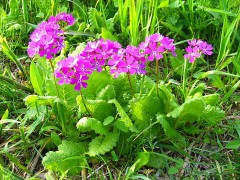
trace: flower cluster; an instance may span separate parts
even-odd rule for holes
[[[64,13],[61,13],[54,17],[54,16],[50,17],[50,19],[39,24],[38,26],[31,35],[30,38],[31,42],[30,40],[27,51],[29,56],[33,57],[37,54],[41,57],[46,56],[47,59],[51,59],[56,54],[61,51],[61,50],[64,46],[64,31],[60,29],[60,24],[59,26],[58,22],[63,21],[67,22],[70,26],[74,23],[74,19],[72,15]]]
[[[84,81],[88,80],[90,74],[95,70],[99,71],[98,72],[102,71],[102,68],[106,65],[107,61],[111,58],[113,54],[117,53],[121,46],[119,43],[108,40],[101,39],[95,42],[88,42],[85,48],[80,54],[75,57],[69,57],[65,59],[58,62],[58,67],[55,71],[55,76],[60,79],[58,83],[61,85],[64,84],[70,84],[75,85],[74,89],[79,91],[82,87],[85,88],[87,87],[87,83]]]
[[[174,40],[164,36],[158,33],[151,35],[145,39],[145,41],[141,43],[138,47],[132,46],[128,46],[126,47],[128,48],[119,50],[119,52],[113,56],[113,58],[108,61],[108,65],[111,67],[110,72],[110,73],[114,75],[114,77],[118,77],[120,73],[135,74],[145,74],[146,72],[145,67],[146,69],[146,62],[149,61],[158,60],[163,58],[163,54],[169,52],[170,52],[174,55],[176,55],[175,50]]]
[[[134,74],[146,74],[145,67],[146,60],[143,53],[141,53],[139,48],[134,46],[130,46],[130,45],[125,48],[127,49],[121,49],[116,53],[112,56],[112,57],[108,62],[109,67],[110,65],[110,72],[114,77],[114,78],[118,77],[121,73]]]
[[[55,16],[51,16],[49,19],[49,21],[56,23],[61,22],[59,21],[63,21],[66,22],[69,26],[70,24],[70,26],[74,24],[75,20],[73,16],[70,14],[68,14],[64,12],[60,13]]]
[[[176,55],[175,50],[176,48],[174,44],[174,40],[169,38],[169,37],[162,36],[161,34],[157,33],[152,35],[151,35],[146,38],[145,41],[140,44],[140,49],[146,56],[149,61],[153,61],[154,59],[158,60],[163,58],[163,53],[170,52],[175,56]]]
[[[108,40],[100,39],[98,41],[94,42],[88,42],[84,50],[82,51],[81,56],[88,60],[92,65],[94,69],[95,69],[99,72],[101,72],[103,67],[107,64],[107,61],[111,59],[113,55],[117,53],[122,47],[120,46],[122,45],[117,42],[112,41]]]
[[[81,88],[82,87],[86,88],[87,87],[87,83],[85,82],[89,77],[87,76],[93,72],[92,64],[86,59],[80,55],[79,55],[75,57],[69,57],[65,59],[58,62],[58,67],[55,71],[55,76],[60,79],[57,83],[61,85],[66,84],[70,84],[75,85],[74,89],[79,91]]]
[[[196,59],[200,57],[203,54],[208,55],[212,55],[213,53],[213,48],[211,44],[209,44],[206,42],[199,39],[199,40],[194,39],[190,41],[188,41],[189,46],[185,49],[187,53],[187,54],[184,55],[184,58],[189,60],[190,63],[194,63]]]
[[[174,40],[167,37],[165,37],[160,34],[153,34],[145,39],[138,47],[134,46],[128,46],[124,48],[117,42],[112,41],[108,40],[100,39],[94,42],[88,42],[83,51],[76,57],[69,57],[59,62],[57,70],[55,72],[56,77],[60,79],[58,83],[61,85],[64,84],[75,84],[75,90],[80,90],[83,86],[85,89],[87,85],[85,81],[88,79],[88,75],[92,73],[95,69],[96,71],[101,72],[104,66],[110,66],[110,72],[114,78],[118,77],[121,73],[132,74],[146,74],[146,63],[155,59],[158,60],[163,58],[163,53],[167,53],[169,52],[175,55],[175,46],[173,43]]]

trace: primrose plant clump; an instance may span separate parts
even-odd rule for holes
[[[43,159],[43,164],[47,169],[62,173],[78,174],[88,164],[88,158],[101,156],[107,153],[118,154],[128,154],[135,145],[144,147],[150,137],[159,142],[170,144],[180,149],[186,147],[188,143],[185,137],[186,134],[199,134],[205,128],[216,125],[224,118],[224,113],[217,105],[219,95],[215,94],[204,95],[204,89],[198,78],[195,82],[188,72],[195,70],[188,67],[187,61],[195,65],[198,58],[213,54],[213,47],[205,41],[198,39],[189,40],[183,56],[183,51],[177,49],[174,40],[159,33],[152,34],[137,46],[129,45],[124,47],[118,42],[104,38],[88,41],[81,52],[74,55],[70,54],[66,57],[56,56],[63,50],[67,37],[65,37],[66,27],[74,25],[75,19],[71,14],[61,13],[55,16],[50,17],[48,21],[40,23],[31,35],[27,52],[31,58],[36,57],[31,66],[33,70],[30,74],[32,83],[39,96],[26,98],[26,105],[33,104],[38,102],[41,106],[45,105],[47,112],[52,113],[56,119],[56,129],[61,131],[61,135],[53,134],[53,142],[58,145],[58,151],[50,151]],[[163,78],[160,67],[174,59],[176,61],[185,61],[180,63],[184,73],[177,77],[180,82],[173,84],[166,82],[174,74],[174,70]],[[48,77],[44,69],[47,65],[49,61],[52,67],[52,71]],[[190,87],[186,86],[186,81],[194,81]],[[142,152],[145,158],[149,159],[149,154]],[[55,163],[54,159],[58,159],[62,163]],[[42,63],[42,58],[49,60]],[[37,63],[40,56],[41,63]]]

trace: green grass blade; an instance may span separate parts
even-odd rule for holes
[[[158,10],[157,5],[159,4],[159,0],[156,0],[152,2],[155,2],[155,4],[153,4],[153,9],[154,7],[153,14],[151,22],[151,25],[150,32],[148,33],[152,34],[154,34],[155,27],[157,22],[158,17],[157,16],[157,12]],[[148,36],[150,34],[147,35]]]
[[[59,3],[58,0],[51,0],[51,12],[54,17],[57,13],[57,11],[58,3]]]
[[[225,102],[230,98],[234,91],[236,91],[240,86],[240,80],[233,86],[232,86],[230,90],[229,90],[227,94],[224,94],[226,95],[222,98],[221,103],[224,103]]]
[[[232,62],[236,71],[237,71],[237,74],[240,75],[240,45],[239,45],[236,56],[232,59]]]
[[[201,73],[203,72],[195,74],[194,77],[198,79],[197,80],[205,78],[210,75],[220,75],[234,77],[240,78],[240,75],[237,75],[233,74],[220,71],[214,70],[209,71],[205,72]]]
[[[8,179],[10,175],[10,179],[11,178],[15,180],[23,180],[25,179],[21,177],[9,170],[5,168],[0,164],[0,173],[3,177],[2,178],[4,179],[4,175],[7,176]]]
[[[3,82],[9,83],[6,85],[9,85],[10,84],[15,86],[16,88],[24,90],[28,92],[33,93],[34,92],[33,89],[30,88],[23,85],[22,84],[15,81],[4,76],[1,76],[0,74],[0,80]]]
[[[172,31],[176,32],[177,33],[186,39],[188,39],[188,36],[182,31],[180,31],[182,30],[177,27],[169,23],[161,21],[162,24],[167,27]]]
[[[7,151],[4,151],[4,153],[8,158],[8,159],[21,169],[30,174],[32,174],[32,172],[19,162],[19,160]]]
[[[7,41],[5,40],[7,39],[0,36],[0,43],[3,53],[11,60],[15,63],[23,74],[25,78],[27,78],[27,74],[26,74],[24,69],[22,65],[15,54],[14,53],[10,48],[8,45]]]
[[[29,15],[27,8],[27,0],[22,0],[22,4],[23,16],[25,24],[27,21],[28,23],[28,13]]]
[[[231,24],[229,26],[228,21],[226,15],[224,15],[223,29],[222,30],[221,39],[220,48],[216,62],[216,68],[219,69],[220,64],[223,63],[223,62],[231,48],[230,41],[230,39],[234,31],[236,24],[238,24],[239,18],[239,17],[237,17],[233,20]],[[233,39],[232,41],[234,41],[234,36]],[[240,14],[238,15],[239,16]]]
[[[126,38],[128,33],[127,34],[128,26],[127,24],[128,20],[128,14],[127,12],[128,8],[129,0],[127,0],[123,2],[123,0],[118,0],[118,14],[120,22],[121,29],[123,34],[124,38]]]

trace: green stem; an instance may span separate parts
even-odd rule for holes
[[[166,54],[163,54],[164,58],[164,64],[165,70],[164,68],[165,72],[164,75],[167,74],[167,76],[163,78],[166,78],[167,77],[169,72],[168,65],[168,60]]]
[[[158,66],[159,62],[160,61],[156,60],[156,91],[158,96],[158,84],[159,80],[158,73]]]
[[[130,74],[127,74],[128,79],[131,91],[133,97],[135,98],[135,96],[132,85],[130,77]]]
[[[144,85],[145,75],[143,75],[141,79],[141,83],[140,94],[140,98],[142,95],[143,87]]]
[[[196,63],[194,61],[191,66],[192,66],[191,70],[191,74],[190,74],[188,82],[189,84],[190,85],[192,81],[193,73],[196,67]]]
[[[81,89],[80,91],[80,95],[82,99],[83,104],[86,110],[91,117],[93,117],[92,113],[90,111],[87,107],[85,102]]]
[[[52,69],[54,81],[57,93],[58,98],[60,98],[60,96],[57,85],[56,78],[54,75],[54,67],[52,61],[52,59],[49,60],[49,61]]]
[[[181,88],[183,88],[183,92],[184,98],[185,100],[186,83],[186,69],[187,65],[187,61],[185,58],[184,62],[183,75],[182,79],[183,83],[183,87]]]

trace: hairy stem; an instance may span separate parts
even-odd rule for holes
[[[184,98],[185,100],[186,83],[186,69],[187,65],[187,61],[185,58],[184,62],[183,73],[182,82],[183,80],[183,86],[182,89],[183,87],[183,92]]]
[[[156,60],[156,91],[158,96],[158,84],[159,80],[158,73],[158,68],[159,60]]]
[[[140,98],[142,95],[143,88],[144,84],[145,76],[144,74],[141,78],[141,83],[140,94]]]
[[[132,85],[130,77],[130,74],[127,74],[128,79],[131,91],[133,97],[135,98],[135,96]]]
[[[50,61],[50,64],[52,69],[54,81],[57,93],[58,98],[60,98],[60,96],[59,91],[57,86],[56,77],[54,75],[54,69],[52,61],[52,59],[48,60]]]

